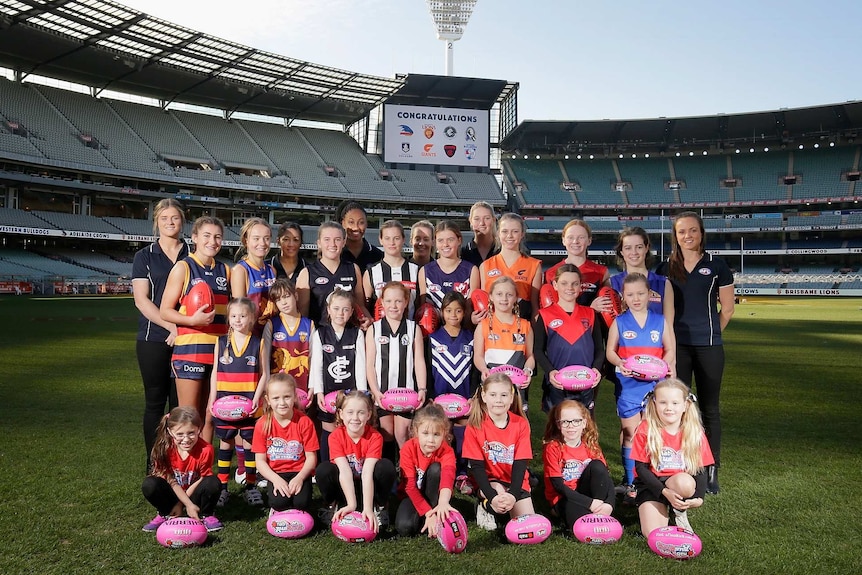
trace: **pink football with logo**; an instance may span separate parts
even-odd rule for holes
[[[530,382],[530,378],[523,369],[509,365],[500,365],[489,370],[489,375],[500,373],[504,373],[511,379],[513,384],[518,387],[523,388],[527,387]]]
[[[449,553],[457,554],[462,552],[466,549],[468,538],[468,534],[466,522],[461,513],[456,510],[451,510],[445,521],[438,523],[437,539],[443,548]]]
[[[459,394],[455,393],[447,393],[439,396],[434,399],[434,403],[440,405],[443,409],[445,414],[451,419],[455,419],[468,416],[470,412],[470,405],[468,400]]]
[[[702,542],[696,534],[676,526],[658,527],[650,532],[647,539],[650,549],[661,557],[682,560],[690,559],[699,555],[702,549]]]
[[[167,548],[182,548],[193,547],[201,545],[206,541],[208,533],[206,528],[203,523],[199,520],[188,517],[178,517],[167,520],[158,527],[156,534],[157,541],[163,546]]]
[[[295,539],[303,537],[310,533],[314,526],[314,519],[310,514],[304,511],[295,509],[289,509],[287,510],[273,513],[267,520],[267,531],[272,535],[276,537],[288,539]]]
[[[311,405],[312,396],[304,390],[297,388],[296,391],[296,404],[300,409],[305,410]]]
[[[594,370],[586,366],[580,365],[570,365],[557,371],[556,379],[561,385],[564,390],[571,391],[580,391],[593,388],[599,383],[601,376]]]
[[[573,527],[573,534],[577,540],[584,543],[598,545],[611,544],[619,541],[623,533],[623,528],[619,521],[612,516],[596,514],[588,514],[579,518],[575,523]]]
[[[377,535],[370,525],[359,512],[353,511],[340,519],[332,523],[331,530],[336,537],[341,540],[350,543],[367,543],[373,541]]]
[[[237,421],[248,418],[252,412],[253,401],[249,398],[238,395],[229,395],[216,399],[213,403],[211,410],[213,416],[224,421]]]
[[[661,358],[646,354],[636,354],[625,359],[624,367],[632,371],[632,377],[639,380],[648,381],[658,381],[666,377],[668,373],[668,365]]]
[[[327,413],[334,414],[336,411],[336,403],[338,391],[328,392],[324,397],[324,409]]]
[[[383,409],[396,413],[408,412],[412,412],[420,406],[419,394],[415,390],[404,388],[392,388],[383,393],[380,404]]]
[[[550,520],[539,514],[525,514],[510,520],[505,527],[505,536],[510,543],[517,544],[539,544],[545,541],[550,535],[552,531],[552,526]]]

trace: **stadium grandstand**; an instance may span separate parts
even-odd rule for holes
[[[742,293],[809,290],[861,295],[862,212],[860,183],[862,103],[852,102],[810,108],[688,118],[517,123],[517,82],[411,74],[385,78],[323,66],[262,51],[166,22],[109,0],[52,1],[0,0],[0,293],[18,285],[46,293],[127,291],[133,251],[152,239],[151,209],[158,200],[173,196],[187,205],[189,218],[215,214],[227,223],[223,257],[227,262],[239,244],[238,229],[249,216],[261,216],[273,226],[292,219],[304,227],[306,253],[312,252],[316,226],[334,215],[335,206],[346,198],[360,200],[370,213],[368,240],[375,243],[380,222],[397,217],[407,226],[420,219],[456,219],[466,232],[469,206],[480,200],[525,216],[530,250],[549,264],[562,256],[561,229],[573,217],[585,218],[595,232],[590,255],[612,266],[615,237],[625,226],[640,225],[649,232],[659,256],[669,253],[670,215],[685,208],[699,211],[705,219],[711,251],[722,254],[735,270]],[[470,132],[442,123],[430,130],[452,141],[431,151],[426,124],[387,120],[387,110],[396,108],[456,109],[487,122],[485,141],[472,146]]]

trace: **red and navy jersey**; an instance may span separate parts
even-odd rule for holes
[[[470,425],[466,426],[462,454],[463,459],[481,460],[485,462],[488,477],[489,481],[498,481],[511,484],[512,476],[512,466],[515,460],[531,460],[533,456],[530,439],[530,427],[526,419],[513,413],[509,413],[509,420],[505,428],[501,429],[496,426],[489,416],[485,416],[479,429]],[[528,474],[525,474],[522,487],[523,491],[530,491]]]
[[[299,472],[306,463],[306,452],[315,452],[320,448],[314,425],[310,418],[295,408],[293,416],[286,426],[281,426],[275,418],[271,418],[270,430],[268,434],[264,432],[265,418],[259,419],[255,425],[252,446],[252,452],[266,454],[266,460],[271,469],[277,473]]]
[[[663,301],[665,294],[665,290],[667,283],[667,277],[656,273],[652,271],[648,271],[647,280],[649,291],[649,309],[655,313],[660,314],[664,314],[663,305]],[[623,290],[624,280],[628,272],[623,272],[610,277],[610,282],[613,289],[619,293],[622,298]]]
[[[643,420],[637,428],[633,439],[631,456],[634,461],[647,463],[654,474],[659,477],[668,477],[678,473],[686,471],[685,464],[683,457],[682,442],[683,435],[681,430],[675,435],[668,434],[663,427],[661,430],[662,446],[657,469],[652,464],[647,442],[648,430],[648,421]],[[714,459],[707,439],[704,433],[701,433],[701,447],[700,466],[714,465]]]
[[[661,358],[664,354],[662,342],[665,323],[664,316],[647,310],[647,318],[642,328],[629,309],[615,319],[619,335],[619,346],[616,351],[620,358],[624,359],[639,354],[646,354]]]
[[[423,453],[416,438],[410,438],[399,450],[399,464],[401,472],[401,480],[398,488],[398,492],[401,499],[409,497],[419,515],[424,516],[432,507],[422,494],[424,483],[424,478],[429,466],[435,463],[439,463],[441,467],[441,475],[439,489],[453,488],[456,471],[456,460],[453,448],[448,443],[443,442],[440,447],[428,456]]]
[[[468,261],[462,259],[451,273],[446,273],[441,269],[438,260],[433,260],[423,267],[426,286],[426,300],[439,310],[442,306],[442,299],[449,292],[456,291],[466,298],[470,297],[470,279],[474,265]]]
[[[338,287],[344,290],[355,294],[358,281],[355,271],[355,264],[351,262],[341,261],[335,272],[331,272],[321,261],[317,260],[307,264],[309,288],[311,295],[309,309],[309,317],[316,324],[321,323],[321,319],[326,315],[326,298]]]
[[[186,268],[186,275],[181,293],[179,314],[189,315],[183,302],[185,297],[196,283],[206,282],[213,291],[216,316],[211,324],[202,326],[177,326],[177,336],[175,340],[172,360],[191,362],[212,366],[214,349],[218,336],[223,335],[228,331],[226,316],[230,293],[229,288],[229,271],[223,263],[214,260],[211,266],[204,266],[195,255],[191,254],[181,262]]]
[[[586,260],[584,264],[577,266],[581,274],[581,292],[576,300],[579,305],[590,306],[592,302],[597,296],[598,289],[601,287],[605,276],[608,272],[608,267],[590,260]],[[558,268],[567,262],[564,260],[546,270],[545,275],[545,283],[551,284],[554,279]]]
[[[595,354],[595,341],[593,335],[593,330],[595,326],[595,313],[592,308],[576,305],[571,315],[557,304],[539,310],[546,333],[544,352],[551,364],[556,370],[572,365],[593,366]]]
[[[308,386],[310,362],[310,344],[313,328],[310,318],[292,318],[296,321],[292,330],[288,324],[292,322],[282,314],[278,314],[270,319],[272,331],[271,366],[271,373],[283,372],[292,375],[296,381],[297,388],[308,392]]]
[[[212,475],[212,469],[214,461],[214,449],[209,443],[199,438],[184,460],[173,444],[168,450],[168,459],[172,474],[177,483],[184,491],[201,478]]]
[[[261,376],[265,350],[263,341],[258,335],[250,334],[241,347],[237,346],[235,338],[230,335],[226,335],[219,338],[214,366],[216,373],[216,399],[231,395],[238,395],[253,399],[258,384]],[[252,425],[254,417],[239,421],[223,421],[213,416],[213,421],[216,426],[237,427],[248,427]]]
[[[581,475],[591,461],[598,460],[607,465],[605,458],[601,452],[593,453],[582,443],[575,447],[569,446],[559,441],[552,441],[544,445],[543,458],[543,464],[545,488],[545,497],[553,507],[561,499],[561,495],[555,490],[551,481],[552,478],[562,478],[566,486],[572,490],[576,490]]]
[[[429,342],[432,384],[435,397],[447,393],[458,393],[467,399],[470,395],[470,379],[473,362],[473,334],[462,328],[456,337],[452,337],[443,326],[429,336]]]
[[[383,438],[381,434],[371,426],[366,425],[365,430],[358,441],[354,441],[348,434],[346,429],[343,425],[336,428],[329,436],[329,445],[330,461],[333,462],[340,457],[345,457],[355,478],[360,478],[366,458],[378,459],[382,457]]]

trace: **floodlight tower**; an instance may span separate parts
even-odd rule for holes
[[[426,0],[430,12],[437,31],[437,38],[445,42],[445,76],[453,76],[453,44],[462,37],[467,24],[478,0]]]

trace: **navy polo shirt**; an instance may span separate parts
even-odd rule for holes
[[[143,279],[149,281],[149,298],[156,306],[160,308],[168,277],[175,263],[162,250],[157,241],[137,251],[133,260],[132,276],[133,281]],[[140,313],[137,340],[142,341],[153,341],[164,342],[170,333],[159,325],[147,319],[144,315]],[[189,245],[183,242],[178,257],[178,262],[189,255]]]

